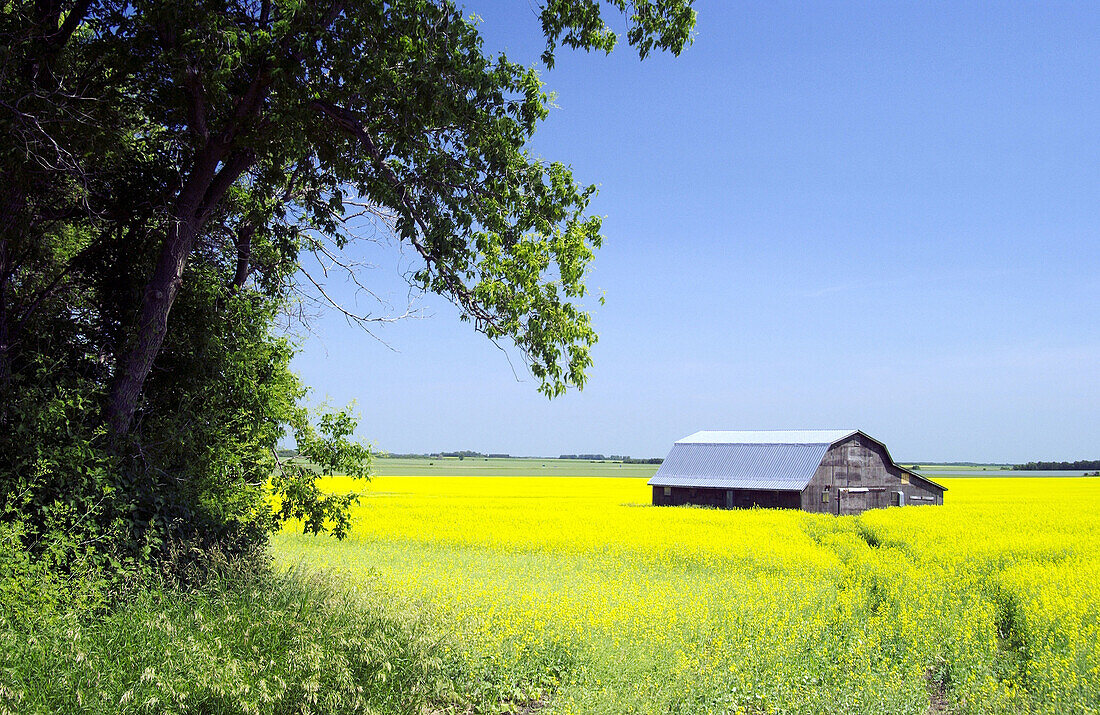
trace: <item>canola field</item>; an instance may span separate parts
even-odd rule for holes
[[[441,660],[483,674],[503,709],[545,713],[1099,713],[1100,704],[1100,479],[948,479],[946,505],[897,508],[844,517],[775,510],[732,511],[649,506],[650,489],[638,478],[408,477],[376,477],[363,492],[351,538],[343,542],[285,532],[273,544],[279,563],[331,569],[397,609],[432,623]],[[346,492],[347,480],[331,478],[325,487]]]

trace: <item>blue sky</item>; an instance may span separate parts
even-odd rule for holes
[[[571,164],[578,180],[601,186],[592,211],[604,217],[605,241],[587,282],[607,303],[592,306],[599,338],[588,387],[549,402],[541,395],[515,352],[510,357],[457,319],[453,307],[429,296],[417,303],[425,317],[378,327],[379,342],[331,315],[317,321],[294,364],[318,401],[357,402],[361,438],[393,452],[465,449],[528,455],[588,452],[662,456],[674,440],[699,429],[859,428],[885,441],[900,459],[1017,461],[1100,457],[1100,26],[1100,10],[1093,3],[734,3],[700,0],[695,43],[678,58],[654,56],[642,63],[625,43],[611,55],[560,52],[555,69],[541,73],[558,106],[535,135],[535,153]],[[528,64],[536,64],[542,45],[537,19],[527,0],[475,0],[465,6],[482,17],[486,46]],[[408,302],[401,272],[416,264],[411,253],[394,244],[371,247],[365,281],[400,313]]]

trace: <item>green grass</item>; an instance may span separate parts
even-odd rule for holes
[[[1014,703],[1051,713],[1056,704],[1096,704],[1088,677],[1067,686],[1062,675],[1077,677],[1095,655],[1072,635],[1090,629],[1093,597],[1057,601],[1068,589],[1089,590],[1097,573],[1091,560],[1077,582],[1046,588],[1046,582],[1078,573],[1061,560],[1087,558],[1092,522],[1045,522],[1024,536],[1020,524],[1003,536],[999,511],[984,547],[959,563],[941,564],[938,550],[916,548],[950,530],[953,518],[926,532],[887,531],[873,543],[836,520],[839,536],[824,528],[825,572],[784,565],[790,540],[804,535],[796,529],[776,541],[770,529],[755,553],[708,556],[714,537],[745,545],[753,539],[746,527],[701,535],[683,532],[681,522],[738,521],[742,527],[775,519],[809,523],[834,520],[758,510],[744,513],[638,508],[649,500],[644,482],[658,467],[571,459],[377,459],[378,480],[370,485],[350,543],[280,534],[273,550],[296,567],[275,571],[256,561],[214,564],[212,575],[193,588],[150,583],[119,595],[115,584],[67,580],[15,549],[18,532],[0,526],[0,713],[366,713],[424,715],[545,711],[559,715],[632,712],[698,713],[748,711],[922,713],[928,706],[925,668],[948,668],[935,676],[959,712],[1009,711]],[[986,653],[969,641],[985,621],[950,626],[945,646],[933,638],[928,652],[952,656],[943,662],[906,655],[897,613],[879,613],[886,603],[927,618],[937,639],[959,614],[956,602],[985,604],[984,588],[1006,604],[1004,638],[995,612],[977,614],[995,625]],[[487,479],[470,491],[458,480],[434,480],[447,493],[415,497],[429,479],[407,479],[391,489],[385,478],[405,476],[631,477],[625,480],[533,480],[517,493],[514,479]],[[876,512],[862,519],[873,532],[902,513],[933,520],[942,513],[973,518],[972,508]],[[620,544],[635,521],[643,526],[635,538],[680,545],[668,552]],[[1086,605],[1051,620],[1044,609],[1016,611],[1036,602]],[[810,627],[824,617],[829,628],[801,627],[784,641],[772,625],[788,619]],[[945,576],[947,598],[925,603],[936,591],[921,569]],[[990,663],[1003,670],[1002,639],[1024,663],[989,675]],[[960,681],[963,676],[986,678],[997,698]],[[976,576],[987,561],[998,569],[994,588]],[[591,493],[626,484],[594,507]],[[666,627],[679,610],[683,625]],[[724,581],[740,568],[748,577]],[[1038,491],[1025,501],[1033,512]],[[964,497],[961,481],[951,499]]]
[[[660,467],[656,464],[624,464],[620,462],[603,461],[526,458],[488,458],[468,457],[461,459],[455,457],[437,458],[395,458],[381,457],[374,460],[375,473],[380,476],[474,476],[529,477],[533,476],[572,477],[633,477],[649,479]],[[940,473],[972,473],[976,476],[1013,476],[1009,470],[1003,470],[1000,465],[950,464],[931,464],[915,462],[904,466],[921,465],[920,472],[930,476]]]
[[[300,712],[307,703],[313,712],[347,712],[371,709],[382,712],[412,712],[430,696],[421,685],[433,681],[429,650],[410,626],[361,602],[350,601],[321,576],[253,574],[214,582],[192,592],[159,587],[134,594],[116,608],[99,614],[60,610],[43,613],[21,624],[4,622],[0,628],[0,651],[3,655],[0,711],[8,713],[142,712],[281,713]]]
[[[914,465],[921,467],[920,471],[925,472],[947,471],[952,472],[964,472],[968,471],[981,472],[987,471],[992,472],[997,472],[999,476],[1003,476],[1003,472],[1010,471],[1002,469],[1002,465],[984,464],[932,464],[921,462],[914,462],[901,465],[911,469]]]
[[[420,458],[379,458],[374,461],[374,471],[381,476],[494,476],[511,477],[515,476],[634,477],[649,479],[656,472],[659,465],[651,464],[624,464],[619,462],[601,461],[525,458],[482,458],[468,457],[464,459],[449,457],[436,459]]]
[[[426,621],[416,608],[400,608],[373,588],[369,577],[358,580],[354,588],[324,572],[295,569],[277,573],[256,559],[217,564],[200,586],[187,588],[154,583],[105,599],[40,598],[41,590],[63,595],[65,587],[55,576],[27,566],[5,539],[0,542],[0,715],[32,713],[200,713],[204,715],[310,713],[314,715],[358,712],[393,715],[498,711],[519,701],[536,700],[544,693],[537,683],[517,682],[516,675],[472,670],[452,655],[446,628]],[[87,582],[73,585],[86,595],[100,587]]]

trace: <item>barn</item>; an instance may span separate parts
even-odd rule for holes
[[[654,477],[648,483],[653,488],[653,505],[700,505],[731,509],[752,507],[785,508],[840,515],[857,514],[869,509],[893,506],[943,504],[944,487],[894,463],[885,445],[859,430],[792,430],[784,431],[700,431],[676,442]]]

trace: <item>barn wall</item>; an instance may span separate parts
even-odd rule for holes
[[[664,487],[653,486],[653,505],[665,506],[694,505],[722,508],[750,508],[754,506],[765,508],[787,508],[796,509],[800,508],[801,496],[797,491],[731,489],[688,487],[670,487],[668,496],[664,494]]]
[[[823,502],[822,497],[825,485],[832,485],[834,466],[828,461],[829,453],[827,452],[822,462],[818,467],[806,488],[802,490],[800,500],[802,509],[809,512],[824,513],[835,513],[836,502],[831,487],[829,493],[830,502]]]
[[[827,451],[813,477],[801,494],[801,508],[812,512],[842,514],[855,514],[871,508],[891,507],[893,492],[904,492],[906,505],[943,504],[943,490],[914,477],[892,463],[884,447],[860,434],[856,434],[834,445]],[[847,488],[868,489],[866,492],[843,492]],[[823,501],[823,494],[828,492],[828,501]]]

